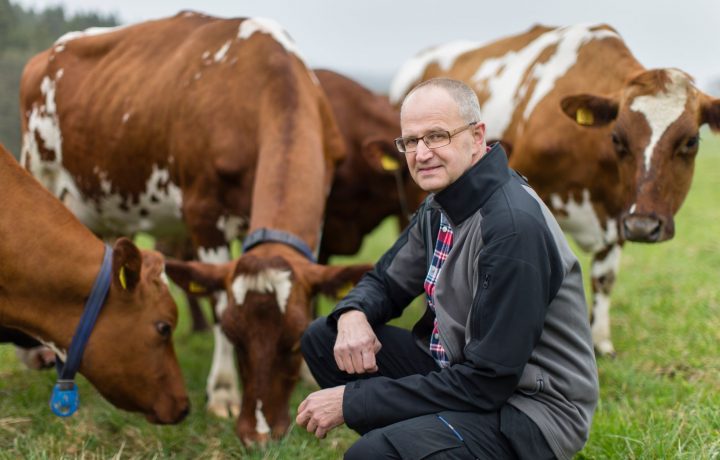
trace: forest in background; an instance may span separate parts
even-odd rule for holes
[[[7,0],[0,0],[0,142],[17,157],[20,153],[21,141],[19,103],[19,85],[22,72],[26,62],[35,54],[49,47],[58,38],[67,32],[87,29],[94,26],[114,26],[120,22],[114,15],[104,15],[91,12],[83,12],[72,15],[67,14],[62,6],[49,7],[42,10],[26,9]]]

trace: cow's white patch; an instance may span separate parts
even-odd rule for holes
[[[256,408],[255,412],[256,420],[256,432],[259,434],[266,434],[270,432],[270,429],[262,410],[262,401],[258,399],[256,403]]]
[[[281,313],[285,313],[287,305],[287,301],[291,290],[292,284],[290,280],[291,272],[287,270],[270,269],[266,269],[255,275],[239,275],[234,279],[231,287],[234,299],[237,306],[243,304],[248,291],[255,291],[261,293],[268,293],[275,292],[276,299]]]
[[[490,97],[481,105],[486,124],[488,138],[500,138],[509,126],[516,107],[527,97],[527,104],[523,113],[524,120],[528,118],[536,106],[553,88],[557,79],[564,75],[575,63],[581,46],[591,41],[613,37],[618,38],[616,33],[604,29],[593,31],[591,25],[581,24],[551,30],[541,35],[522,49],[511,51],[500,57],[485,60],[471,78],[477,91],[488,91]],[[536,62],[541,54],[550,47],[555,47],[555,51],[545,63]],[[532,92],[528,95],[529,87],[534,84]]]
[[[217,263],[219,264],[227,262],[231,260],[230,250],[225,246],[219,246],[221,247],[209,248],[201,247],[197,249],[198,255],[198,259],[203,262],[208,263]]]
[[[231,41],[229,40],[225,42],[225,43],[214,55],[214,60],[217,64],[218,63],[224,60],[229,49],[231,45]]]
[[[480,42],[463,40],[457,40],[428,49],[405,61],[392,80],[389,93],[390,102],[394,104],[399,104],[404,96],[410,90],[412,85],[420,80],[426,68],[432,63],[436,63],[445,71],[449,70],[453,65],[458,56],[481,46]]]
[[[170,286],[169,278],[168,277],[163,268],[163,271],[160,276],[161,281],[165,284],[165,285]]]
[[[65,44],[70,41],[75,39],[80,38],[87,36],[92,36],[104,34],[120,30],[124,28],[130,26],[129,25],[123,25],[112,27],[92,27],[87,29],[83,31],[74,31],[66,33],[56,40],[54,44],[57,45]]]
[[[226,417],[239,414],[240,402],[238,380],[234,362],[234,348],[222,331],[220,324],[213,325],[214,348],[211,367],[208,377],[206,388],[206,393],[208,397],[207,407],[209,412],[221,417]],[[226,294],[223,292],[217,295],[218,300],[215,306],[217,317],[220,317],[227,307],[228,303]]]
[[[234,215],[227,216],[223,215],[218,220],[216,226],[220,231],[224,233],[226,241],[230,241],[241,236],[247,228],[250,219]]]
[[[129,119],[131,114],[129,112],[125,112],[122,118],[122,123],[125,124]]]
[[[652,161],[652,156],[657,143],[669,126],[673,124],[684,112],[687,99],[687,77],[680,70],[668,69],[664,71],[669,75],[671,82],[668,86],[666,91],[654,94],[639,96],[634,99],[630,107],[632,111],[642,113],[645,117],[651,130],[650,141],[644,152],[645,168],[645,174],[649,173]]]
[[[609,296],[600,292],[596,292],[594,296],[593,309],[592,337],[595,348],[603,355],[608,355],[614,353],[614,349],[610,337],[610,320],[609,316],[610,304]]]
[[[280,24],[275,20],[268,18],[256,17],[258,18],[250,18],[246,19],[240,24],[237,36],[238,39],[247,39],[257,32],[269,34],[290,53],[294,54],[308,67],[305,59],[296,44]]]
[[[550,206],[558,222],[563,230],[571,234],[580,247],[585,251],[594,253],[616,242],[618,237],[615,219],[608,219],[604,228],[593,207],[588,190],[582,190],[582,202],[577,202],[570,197],[566,203],[558,194],[550,194]],[[560,215],[557,211],[562,211],[566,215]]]
[[[210,51],[205,51],[201,56],[201,57],[203,61],[208,60],[211,54]]]
[[[123,234],[130,235],[139,232],[147,232],[157,236],[172,235],[183,235],[186,230],[181,218],[182,191],[170,181],[169,171],[154,164],[152,172],[145,185],[145,191],[129,199],[116,192],[112,182],[105,171],[99,170],[97,174],[100,180],[101,195],[95,200],[88,199],[79,192],[75,180],[69,180],[63,184],[64,189],[55,195],[61,196],[66,206],[86,225],[97,233],[106,235],[111,234]],[[69,174],[65,171],[65,177],[70,178]]]
[[[620,245],[615,244],[605,257],[603,260],[594,259],[592,263],[591,272],[593,278],[600,278],[612,274],[614,279],[619,271],[622,251]]]

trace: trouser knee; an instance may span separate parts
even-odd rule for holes
[[[358,439],[348,450],[344,456],[344,460],[389,459],[398,459],[400,458],[396,450],[383,434],[376,431],[372,431]]]

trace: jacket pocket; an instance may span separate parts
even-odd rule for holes
[[[547,376],[539,366],[528,363],[524,369],[517,390],[522,394],[528,396],[532,396],[546,391],[549,382]]]

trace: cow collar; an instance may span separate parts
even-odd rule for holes
[[[86,344],[93,329],[110,287],[112,267],[112,248],[106,244],[102,264],[88,299],[85,304],[84,311],[71,342],[65,365],[60,364],[60,360],[57,361],[58,380],[53,389],[50,406],[53,413],[61,417],[68,417],[76,411],[79,405],[78,389],[74,381],[74,377],[80,365]]]
[[[499,142],[491,146],[490,150],[476,163],[454,182],[433,196],[433,201],[443,209],[453,226],[458,225],[478,210],[496,190],[510,179],[511,171],[508,167],[507,155]]]
[[[275,242],[282,243],[294,249],[299,252],[312,262],[317,263],[316,258],[308,245],[298,237],[290,233],[278,230],[264,228],[260,228],[247,235],[243,240],[242,248],[244,253],[253,247],[265,242]]]

